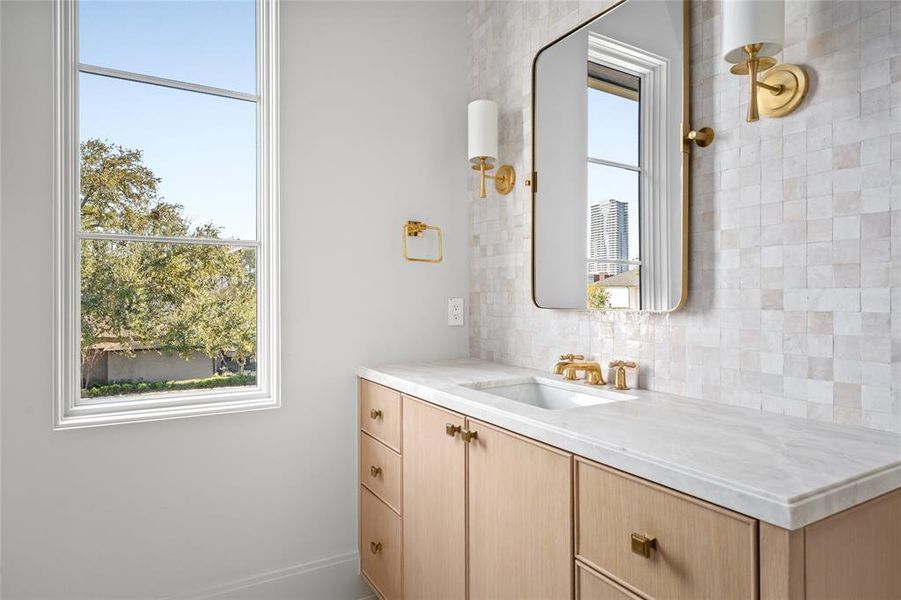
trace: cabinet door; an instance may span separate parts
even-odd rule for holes
[[[478,433],[469,443],[469,583],[471,600],[569,600],[573,595],[572,494],[572,457],[568,454],[471,419],[467,428]]]
[[[408,600],[461,600],[465,598],[466,530],[465,507],[465,446],[458,432],[451,436],[445,431],[448,424],[463,429],[464,417],[408,397],[403,396],[403,451],[404,585],[404,597]]]

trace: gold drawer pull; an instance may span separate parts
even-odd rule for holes
[[[656,538],[650,537],[636,533],[631,533],[631,548],[633,553],[641,556],[644,558],[649,558],[652,550],[656,549]]]
[[[382,545],[380,542],[376,542],[372,541],[370,543],[370,549],[371,553],[376,554],[381,551]]]
[[[370,412],[370,418],[374,420],[381,418],[383,414],[381,410],[375,409],[371,409]]]
[[[466,430],[461,433],[461,437],[465,443],[469,443],[473,440],[478,438],[478,431]]]
[[[446,423],[446,435],[453,437],[458,433],[462,432],[462,427],[458,425],[454,425],[451,423]]]
[[[372,477],[378,477],[381,473],[383,468],[373,465],[370,468],[370,473]]]

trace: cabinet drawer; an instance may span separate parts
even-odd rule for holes
[[[398,392],[361,378],[360,391],[360,417],[361,429],[381,441],[394,450],[400,452],[401,426],[401,398]]]
[[[614,582],[588,568],[577,561],[576,566],[576,600],[643,600]]]
[[[389,600],[399,599],[401,595],[401,518],[363,486],[360,487],[361,503],[360,511],[361,571],[384,599]]]
[[[576,553],[579,559],[613,579],[645,595],[660,598],[753,600],[757,593],[757,524],[754,520],[605,467],[580,459],[576,462]],[[653,544],[643,544],[643,539],[653,539]]]
[[[365,433],[360,433],[360,482],[397,512],[400,513],[401,482],[401,456]]]

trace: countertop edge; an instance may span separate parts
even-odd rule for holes
[[[689,469],[680,469],[677,465],[655,460],[589,440],[583,439],[580,435],[512,413],[472,402],[449,391],[414,382],[380,371],[377,367],[361,366],[356,369],[357,376],[401,392],[525,436],[705,501],[788,530],[796,530],[894,490],[901,488],[901,462],[852,480],[821,489],[798,498],[784,500],[760,494],[751,489],[733,486],[714,478],[706,478]],[[552,430],[558,435],[551,441],[546,434]],[[566,445],[560,443],[559,436],[566,437]]]

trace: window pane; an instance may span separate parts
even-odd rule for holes
[[[81,332],[82,398],[99,398],[122,395],[256,385],[256,249],[221,246],[92,240],[83,240],[81,244]]]
[[[594,164],[588,164],[587,241],[589,308],[616,307],[638,308],[639,273],[637,265],[631,265],[621,261],[639,261],[639,173],[630,170]]]
[[[256,239],[256,107],[254,103],[177,90],[88,74],[80,74],[80,112],[82,229],[143,235],[184,235],[201,227],[207,236],[235,239]]]
[[[250,93],[256,91],[255,8],[254,0],[204,1],[169,1],[133,2],[94,0],[80,0],[79,5],[79,61],[84,63]]]
[[[587,89],[588,123],[588,157],[639,167],[639,80],[634,76],[603,67],[605,79],[589,78],[589,85]],[[588,63],[597,70],[599,66]],[[595,73],[600,77],[602,73]]]

